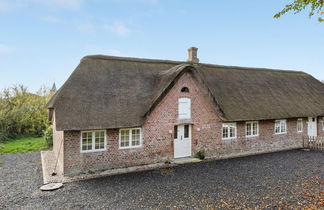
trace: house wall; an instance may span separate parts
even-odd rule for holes
[[[304,133],[297,133],[297,119],[288,119],[287,124],[288,130],[287,134],[274,134],[274,120],[259,121],[260,133],[259,137],[245,138],[245,122],[237,122],[237,138],[233,140],[221,140],[222,125],[222,121],[218,113],[204,91],[190,75],[189,73],[185,73],[150,114],[142,128],[143,136],[143,144],[141,148],[129,149],[119,149],[118,137],[119,129],[107,129],[107,150],[103,152],[80,153],[80,131],[64,131],[64,174],[71,175],[86,172],[131,166],[149,164],[158,162],[162,162],[173,159],[173,134],[174,126],[178,123],[178,98],[183,97],[187,97],[191,98],[192,147],[192,157],[200,150],[205,150],[207,157],[222,158],[239,156],[269,152],[302,147],[302,136],[307,134],[306,117],[303,121],[304,125]],[[180,91],[183,86],[189,87],[189,93],[184,93]]]
[[[58,160],[57,165],[57,169],[58,173],[62,174],[63,172],[63,135],[63,131],[57,131],[56,127],[55,112],[54,110],[53,113],[52,119],[53,135],[53,150],[55,158]]]
[[[169,133],[170,129],[173,133],[174,126],[178,121],[178,98],[183,97],[191,97],[191,114],[192,122],[196,127],[201,127],[201,131],[198,133],[193,129],[192,136],[197,136],[193,142],[193,151],[197,150],[198,145],[197,138],[201,139],[200,144],[211,144],[216,145],[215,139],[219,139],[220,135],[221,124],[216,112],[207,99],[203,97],[201,91],[189,75],[185,73],[174,86],[148,117],[142,128],[143,136],[143,143],[141,148],[129,149],[119,149],[118,137],[119,129],[108,129],[107,132],[107,150],[103,152],[80,153],[80,131],[64,131],[64,170],[65,174],[73,174],[101,169],[106,169],[148,164],[169,160],[173,159],[173,134]],[[190,93],[183,93],[179,90],[184,86],[189,87]]]
[[[322,117],[318,117],[317,122],[317,128],[319,129],[317,129],[319,137],[320,136],[324,136],[324,117],[320,116]]]
[[[222,140],[220,144],[218,144],[216,148],[214,148],[210,151],[209,155],[215,158],[222,158],[242,156],[249,155],[265,153],[277,151],[297,148],[301,148],[303,143],[303,136],[307,135],[307,131],[306,118],[303,118],[303,132],[297,132],[297,118],[287,119],[287,134],[275,134],[275,120],[265,120],[259,121],[259,135],[255,137],[246,137],[245,132],[245,122],[237,122],[237,138],[229,140]]]

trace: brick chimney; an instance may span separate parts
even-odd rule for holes
[[[188,60],[186,61],[193,63],[198,63],[199,61],[198,57],[197,59],[197,54],[198,48],[194,47],[192,47],[188,49]]]

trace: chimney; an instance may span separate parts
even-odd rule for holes
[[[197,59],[197,54],[198,48],[194,47],[192,47],[188,49],[188,60],[186,61],[193,63],[198,63],[199,61],[198,57]]]

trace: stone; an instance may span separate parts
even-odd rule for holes
[[[44,191],[51,191],[56,190],[64,186],[63,185],[62,183],[49,183],[51,184],[47,184],[40,187],[41,190]]]

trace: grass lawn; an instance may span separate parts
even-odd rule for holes
[[[0,143],[0,154],[18,153],[22,153],[34,151],[46,150],[49,148],[45,145],[43,137],[25,136],[24,136],[11,140],[6,141],[2,143]]]

